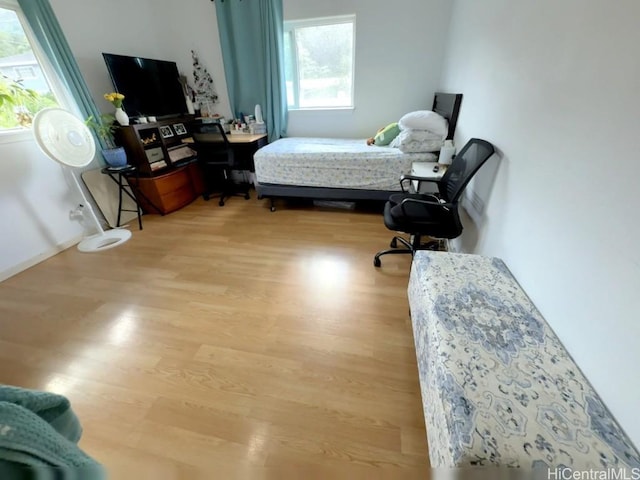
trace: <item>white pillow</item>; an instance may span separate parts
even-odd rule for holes
[[[442,142],[444,141],[446,134],[442,134],[434,133],[429,130],[403,129],[398,135],[403,135],[403,141],[428,141],[432,140]]]
[[[428,130],[434,133],[446,136],[448,132],[448,123],[445,118],[433,111],[422,110],[408,113],[401,118],[398,123],[401,130],[406,130],[410,129],[419,130]]]
[[[412,153],[435,152],[440,150],[443,144],[444,136],[442,135],[436,135],[432,133],[424,131],[408,130],[403,130],[389,145],[389,147],[398,148],[404,153]]]

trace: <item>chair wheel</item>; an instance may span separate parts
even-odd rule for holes
[[[379,258],[378,257],[374,257],[374,262],[373,260],[374,267],[379,267],[381,266],[381,262]]]
[[[207,194],[203,194],[202,196],[205,201],[209,201],[210,200],[210,196]]]
[[[245,200],[249,200],[250,198],[250,197],[249,193],[246,193],[244,197]]]
[[[271,212],[275,212],[276,210],[275,206],[271,206],[270,209]]]
[[[225,205],[223,204],[225,204],[223,200],[221,200],[219,202],[219,206],[221,207]]]
[[[393,248],[397,248],[397,241],[395,237],[391,240],[390,245],[390,247]]]

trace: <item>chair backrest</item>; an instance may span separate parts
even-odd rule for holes
[[[206,143],[222,143],[229,147],[229,141],[222,125],[218,123],[212,123],[210,124],[201,124],[194,127],[192,134],[195,142]]]
[[[454,158],[438,185],[441,197],[448,202],[452,203],[456,203],[459,199],[465,188],[473,176],[479,169],[491,156],[495,150],[492,144],[482,139],[472,138],[467,143]]]
[[[192,147],[198,153],[198,160],[204,163],[224,163],[233,164],[233,150],[221,124],[217,123],[205,124],[196,126],[192,132],[192,136],[194,140]]]

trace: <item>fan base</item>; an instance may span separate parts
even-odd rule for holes
[[[132,235],[130,231],[125,229],[113,229],[90,236],[81,241],[77,246],[79,251],[85,253],[98,252],[116,247],[126,242]]]

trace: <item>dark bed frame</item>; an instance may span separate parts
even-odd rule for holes
[[[305,198],[317,200],[346,201],[385,201],[396,191],[334,188],[271,184],[261,184],[256,182],[257,199],[267,198],[271,199],[271,212],[275,211],[274,198]],[[455,131],[462,99],[462,94],[435,93],[432,110],[448,120],[449,127],[447,139],[452,139]]]

